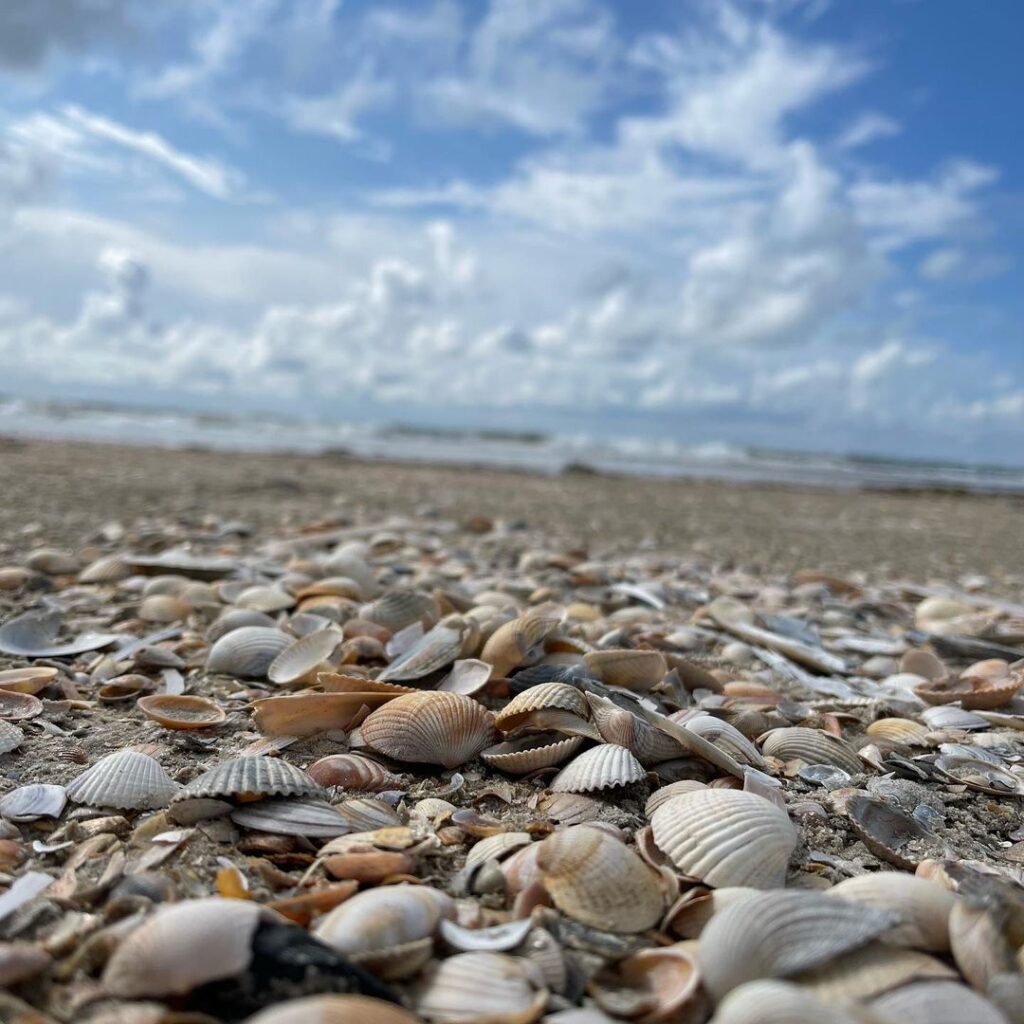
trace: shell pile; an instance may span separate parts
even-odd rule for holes
[[[1024,1022],[1024,607],[971,590],[953,591],[807,572],[767,579],[663,555],[595,560],[582,551],[554,549],[525,529],[474,517],[463,524],[431,518],[338,526],[290,524],[273,537],[209,518],[198,524],[148,522],[102,529],[79,551],[37,548],[0,567],[0,1019],[51,1024],[309,1024],[632,1022],[639,1024]]]

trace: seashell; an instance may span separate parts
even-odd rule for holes
[[[586,696],[591,709],[593,720],[604,741],[625,747],[631,751],[643,765],[648,766],[682,756],[687,752],[676,740],[655,729],[643,719],[620,707],[610,700],[588,692]]]
[[[536,854],[536,866],[542,877],[544,886],[557,908],[569,917],[591,927],[621,933],[637,933],[654,927],[660,918],[664,907],[664,896],[660,876],[633,851],[604,830],[587,825],[579,825],[555,832],[539,844]]]
[[[227,718],[226,712],[212,700],[201,696],[180,694],[154,694],[139,698],[135,705],[149,718],[166,728],[180,730],[200,729],[213,727],[222,724]]]
[[[67,797],[64,787],[57,785],[41,784],[37,783],[19,787],[5,794],[0,800],[0,816],[12,822],[30,822],[45,818],[59,818],[66,804]]]
[[[987,760],[958,755],[952,756],[943,755],[935,759],[934,766],[940,773],[956,783],[965,785],[974,790],[1000,796],[1017,795],[1024,795],[1024,781],[1009,771]]]
[[[533,963],[539,968],[547,985],[556,993],[565,994],[569,984],[569,970],[566,963],[566,957],[560,944],[547,929],[539,927],[534,927],[522,945],[519,954]]]
[[[957,702],[966,710],[991,710],[1009,703],[1024,684],[1024,672],[1011,676],[1007,663],[997,659],[990,659],[989,661],[976,663],[959,676],[924,682],[914,687],[914,693],[931,706]]]
[[[17,721],[34,717],[42,713],[44,707],[41,701],[32,694],[9,690],[0,690],[0,720]]]
[[[334,807],[354,832],[369,832],[402,824],[401,819],[390,805],[379,800],[370,798],[347,799]]]
[[[187,602],[176,596],[172,595],[154,594],[143,599],[138,608],[138,617],[144,621],[155,623],[170,623],[186,620],[193,611],[192,607]]]
[[[791,891],[761,893],[742,900],[715,914],[699,936],[698,954],[704,986],[716,1001],[746,982],[764,978],[786,978],[820,966],[863,946],[899,922],[898,915],[867,906],[829,898],[819,893]]]
[[[759,980],[744,984],[730,992],[717,1008],[709,1024],[858,1024],[859,1019],[824,1005],[800,987],[787,982],[772,980]]]
[[[372,748],[398,761],[418,763],[440,764],[447,768],[453,768],[474,758],[496,738],[492,713],[470,698],[459,694],[426,691],[397,697],[372,713],[362,724],[360,729],[363,741]]]
[[[955,901],[949,919],[949,935],[953,958],[962,975],[978,991],[985,992],[993,978],[1019,970],[1016,946],[1020,944],[1020,936],[1015,936],[1012,944],[999,917],[999,909],[990,911],[981,906],[974,906],[962,898]],[[1019,901],[1020,897],[1014,891],[1013,898]]]
[[[370,709],[379,707],[394,699],[390,693],[369,692],[363,693],[341,692],[323,693],[308,691],[302,693],[259,699],[252,704],[254,722],[265,736],[308,736],[334,729],[349,729]]]
[[[47,607],[40,610],[29,611],[5,622],[0,628],[0,652],[32,658],[41,657],[66,657],[101,649],[124,640],[123,634],[85,632],[69,642],[55,644],[63,619],[62,611],[54,607]]]
[[[890,910],[899,915],[900,923],[880,937],[888,944],[925,950],[943,952],[949,949],[949,917],[956,899],[954,895],[940,885],[901,873],[884,871],[848,878],[827,890],[824,894],[861,903],[884,910]]]
[[[681,720],[673,716],[668,716],[671,720],[679,722],[685,729],[702,737],[740,762],[762,770],[766,767],[766,763],[759,750],[743,733],[728,722],[714,717],[708,714],[697,714]]]
[[[443,619],[408,650],[384,669],[377,678],[382,681],[403,681],[420,679],[450,664],[463,654],[463,649],[472,632],[472,624],[461,616],[453,615]]]
[[[374,760],[355,754],[335,754],[322,758],[309,767],[308,774],[315,782],[324,787],[338,786],[348,790],[374,792],[401,788],[402,780]]]
[[[186,900],[160,908],[117,947],[107,964],[102,977],[103,988],[111,995],[124,998],[183,995],[204,983],[240,974],[250,963],[252,939],[261,920],[277,920],[279,916],[251,901],[210,897]]]
[[[288,609],[296,604],[295,597],[279,586],[271,585],[256,585],[248,587],[239,594],[233,603],[240,608],[267,613],[271,613]]]
[[[877,739],[885,739],[895,743],[910,745],[922,745],[930,729],[920,723],[910,719],[894,717],[879,719],[869,725],[866,730],[866,734]]]
[[[437,686],[438,691],[460,693],[467,696],[472,696],[485,688],[491,677],[492,669],[487,663],[474,659],[462,659],[454,662],[451,672]]]
[[[864,796],[856,796],[846,802],[846,810],[853,830],[869,850],[878,857],[905,870],[914,870],[921,859],[943,855],[942,844],[914,818],[878,799]]]
[[[667,659],[660,651],[628,649],[605,649],[584,654],[584,663],[591,673],[607,685],[617,686],[636,691],[648,691],[660,681],[668,671]]]
[[[320,995],[287,1000],[262,1011],[246,1019],[242,1024],[417,1024],[416,1018],[394,1004],[373,997],[350,995]]]
[[[270,666],[278,655],[292,643],[292,637],[277,628],[253,626],[244,626],[226,633],[212,645],[207,658],[206,668],[208,672],[225,674],[245,678],[264,678]]]
[[[309,837],[334,837],[345,834],[350,831],[348,823],[331,805],[323,801],[314,799],[276,798],[243,805],[230,813],[231,821],[244,828],[281,835],[293,835]]]
[[[642,781],[645,777],[644,768],[629,750],[616,744],[605,743],[592,748],[577,756],[559,772],[552,782],[550,788],[553,793],[584,793],[610,789]]]
[[[519,693],[496,715],[495,724],[504,732],[509,732],[528,724],[536,711],[562,710],[584,719],[589,718],[590,710],[586,695],[570,684],[559,682],[548,682],[533,686]]]
[[[212,644],[228,633],[243,627],[260,627],[276,629],[275,620],[265,613],[244,609],[231,608],[223,613],[214,621],[206,632],[205,637]]]
[[[6,754],[20,746],[24,739],[24,735],[19,728],[0,718],[0,754]]]
[[[307,583],[295,592],[295,598],[302,599],[308,597],[328,595],[343,597],[356,602],[362,598],[363,589],[357,581],[349,577],[340,575],[321,578],[312,583]]]
[[[50,548],[38,548],[29,553],[25,560],[25,566],[30,570],[52,576],[72,575],[78,573],[81,568],[81,564],[78,558],[66,552]]]
[[[99,690],[97,694],[100,699],[106,702],[114,702],[133,699],[155,689],[160,685],[158,681],[147,676],[134,673],[116,676],[107,681]]]
[[[990,728],[990,723],[983,717],[961,708],[944,705],[925,708],[920,716],[929,728],[935,730],[955,729],[968,730],[984,730]]]
[[[784,885],[789,858],[796,846],[797,834],[786,812],[773,803],[752,793],[723,789],[703,789],[671,798],[657,807],[650,820],[655,844],[684,875],[716,887],[747,886],[758,889],[778,888]]]
[[[469,952],[455,955],[436,964],[419,988],[416,1009],[418,1014],[430,1021],[446,1024],[530,1024],[540,1017],[549,996],[539,969],[528,960],[490,952]]]
[[[607,972],[612,984],[608,989],[601,984],[605,974],[600,974],[588,983],[588,991],[598,1004],[610,1013],[625,1014],[640,1024],[679,1021],[685,1014],[702,1017],[706,1012],[699,989],[700,975],[696,959],[683,942],[665,947],[643,949],[618,962],[612,972]]]
[[[656,809],[672,797],[707,788],[706,783],[693,779],[683,779],[661,787],[651,794],[645,805],[644,814],[649,819]]]
[[[270,664],[267,670],[267,678],[280,686],[310,680],[317,671],[328,663],[331,656],[343,641],[343,637],[333,626],[309,634],[297,640],[278,654]]]
[[[431,958],[434,936],[442,919],[455,917],[455,904],[444,892],[425,886],[403,886],[371,889],[358,893],[320,919],[313,928],[314,936],[357,964],[386,979],[404,978],[416,973]]]
[[[713,916],[729,906],[757,894],[760,890],[749,887],[728,887],[712,890],[700,886],[685,892],[670,909],[666,917],[666,924],[674,934],[685,939],[696,939]]]
[[[885,1020],[899,1021],[904,1024],[1006,1024],[1006,1018],[989,1002],[968,988],[953,981],[933,980],[915,982],[879,996],[872,1000],[870,1008]]]
[[[502,952],[513,949],[523,942],[533,927],[533,922],[528,918],[511,921],[485,928],[465,928],[453,921],[445,919],[440,920],[439,934],[449,946],[461,952],[483,951]]]
[[[55,680],[59,671],[53,667],[27,667],[0,671],[0,689],[35,695]]]
[[[923,648],[912,648],[903,654],[899,663],[899,672],[918,676],[926,680],[939,680],[949,676],[949,671],[944,663],[933,652]]]
[[[420,689],[363,677],[355,675],[349,675],[333,672],[320,672],[317,677],[317,685],[328,693],[365,693],[370,694],[379,693],[395,695],[422,692]]]
[[[532,841],[531,834],[524,832],[500,832],[480,840],[471,847],[466,856],[466,865],[471,866],[491,859],[500,861],[506,856],[522,848],[530,845]]]
[[[563,736],[557,733],[541,733],[503,742],[485,749],[481,753],[481,759],[490,766],[507,774],[522,775],[560,764],[573,754],[583,742],[583,738],[578,736]]]
[[[187,784],[175,798],[175,802],[197,798],[233,799],[241,801],[273,796],[324,797],[323,791],[305,772],[283,760],[262,756],[232,758],[218,764]]]
[[[433,595],[407,588],[396,588],[386,592],[371,603],[364,605],[360,610],[360,617],[385,627],[393,634],[408,626],[419,622],[427,630],[437,621],[439,612],[437,600]]]
[[[550,821],[566,825],[574,825],[596,820],[607,805],[600,799],[583,794],[573,793],[548,793],[543,794],[538,802],[538,809]]]
[[[148,755],[132,750],[124,750],[105,756],[73,780],[66,788],[67,797],[73,802],[98,807],[109,807],[119,809],[157,809],[165,806],[181,791],[181,787],[169,777],[159,763]]]
[[[6,566],[0,568],[0,592],[18,590],[34,579],[40,579],[38,575],[23,567]]]
[[[118,555],[106,555],[94,560],[78,574],[78,583],[113,583],[124,579],[130,575],[130,569],[126,562]]]
[[[787,727],[770,731],[763,739],[762,750],[764,754],[786,761],[799,759],[811,764],[829,764],[851,774],[862,771],[862,764],[855,750],[841,738],[820,730],[801,727]]]
[[[541,605],[526,611],[517,617],[501,625],[489,636],[480,653],[480,659],[493,667],[494,677],[506,677],[517,667],[534,663],[544,654],[544,643],[562,622],[564,611],[553,605]]]

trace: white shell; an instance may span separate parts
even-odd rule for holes
[[[559,764],[572,755],[583,744],[583,736],[564,736],[557,733],[544,733],[524,736],[489,747],[481,752],[481,759],[495,769],[514,775],[522,775]]]
[[[824,731],[802,727],[788,727],[769,731],[762,743],[762,751],[767,755],[786,761],[799,759],[811,764],[829,764],[851,774],[862,771],[862,764],[854,749],[842,739]]]
[[[0,718],[0,754],[7,753],[17,748],[24,740],[24,734],[18,727]]]
[[[57,785],[41,784],[37,783],[19,787],[0,798],[0,815],[11,822],[31,822],[45,817],[59,818],[66,804],[67,796],[64,787]]]
[[[552,782],[550,788],[553,792],[584,793],[614,788],[642,781],[645,777],[644,768],[630,751],[619,745],[605,743],[587,750],[575,758],[561,770]]]
[[[441,920],[439,932],[442,939],[451,947],[461,952],[483,951],[502,952],[512,950],[523,942],[533,927],[533,923],[528,917],[484,928],[474,929],[463,927],[453,921],[445,919]]]
[[[293,835],[311,837],[334,837],[350,832],[348,823],[332,806],[324,801],[313,799],[278,798],[244,804],[231,812],[231,820],[242,827],[280,835]]]
[[[179,800],[201,797],[228,798],[248,794],[259,794],[265,796],[323,796],[324,792],[305,772],[283,760],[264,756],[236,757],[220,763],[187,784],[178,795]]]
[[[877,1012],[886,1020],[898,1021],[904,1024],[1006,1024],[1006,1019],[990,1002],[967,987],[953,981],[935,980],[915,982],[879,996],[871,1002],[871,1009]]]
[[[394,1004],[371,997],[352,995],[319,995],[287,1000],[268,1008],[245,1020],[242,1024],[417,1024],[417,1019]]]
[[[796,985],[787,982],[772,980],[759,980],[742,985],[729,994],[720,1004],[709,1024],[856,1024],[855,1019],[840,1011],[827,1007]]]
[[[264,678],[270,666],[279,654],[292,643],[292,637],[278,629],[258,626],[244,626],[233,630],[220,637],[213,645],[208,654],[206,668],[208,672],[226,674],[244,678]]]
[[[272,682],[283,685],[297,682],[304,679],[320,665],[327,660],[344,639],[341,633],[334,628],[326,628],[309,634],[297,640],[278,654],[270,664],[267,670],[267,678]]]
[[[120,809],[154,809],[163,807],[182,790],[179,784],[173,781],[155,759],[138,751],[124,750],[106,756],[87,769],[66,787],[67,798],[74,802],[99,807],[108,807]]]
[[[499,953],[470,952],[455,955],[438,963],[420,989],[416,1007],[418,1013],[430,1021],[447,1024],[528,1024],[539,1018],[548,998],[539,969],[529,961]]]

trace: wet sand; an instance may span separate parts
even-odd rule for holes
[[[521,523],[597,556],[646,549],[759,571],[787,571],[811,567],[846,573],[863,573],[868,579],[905,578],[918,582],[955,582],[965,574],[989,577],[988,591],[1019,597],[1022,573],[1018,544],[1024,528],[1024,497],[921,493],[871,493],[691,480],[658,480],[576,474],[551,477],[515,472],[359,461],[341,457],[167,450],[96,444],[0,439],[0,562],[43,543],[74,548],[83,545],[100,525],[112,520],[127,525],[149,516],[170,515],[194,522],[207,513],[240,519],[260,528],[321,520],[332,523],[430,512],[459,521],[478,515]]]

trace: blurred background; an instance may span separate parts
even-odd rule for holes
[[[571,467],[798,482],[1024,489],[1023,137],[1020,131],[1024,6],[1014,0],[700,2],[244,0],[4,0],[0,15],[0,434],[211,447],[319,451],[555,470]]]

